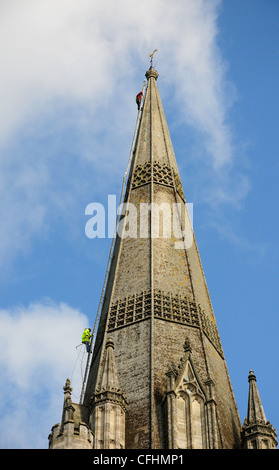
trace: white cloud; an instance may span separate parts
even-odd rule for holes
[[[175,0],[170,4],[168,0],[117,1],[67,0],[15,0],[1,4],[0,27],[0,58],[1,62],[0,93],[0,144],[1,152],[0,167],[2,178],[0,184],[1,211],[0,216],[0,265],[28,250],[33,240],[45,232],[49,216],[59,217],[69,202],[77,201],[82,188],[89,184],[87,171],[94,171],[88,164],[94,162],[95,187],[100,189],[98,174],[105,169],[112,179],[121,162],[126,161],[133,130],[131,115],[135,110],[134,97],[148,67],[148,55],[155,47],[159,49],[153,64],[159,62],[160,88],[170,89],[178,97],[177,112],[203,136],[204,147],[211,156],[212,165],[217,168],[232,162],[232,135],[227,123],[228,101],[232,100],[226,81],[226,67],[217,45],[217,22],[221,0]],[[81,214],[85,207],[80,207]]]
[[[63,400],[63,386],[67,377],[72,378],[73,392],[78,399],[81,385],[83,350],[75,348],[80,344],[82,331],[88,325],[85,315],[65,304],[48,301],[47,302],[31,304],[27,307],[20,306],[7,310],[0,310],[0,377],[2,385],[0,395],[0,448],[25,448],[48,447],[47,438],[52,426],[61,419]]]

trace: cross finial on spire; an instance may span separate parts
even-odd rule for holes
[[[150,58],[150,68],[154,67],[153,66],[153,56],[157,50],[156,48],[149,56]]]

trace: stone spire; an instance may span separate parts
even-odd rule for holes
[[[91,424],[94,436],[94,449],[121,449],[125,448],[125,415],[127,403],[126,398],[119,386],[115,362],[113,341],[109,338],[106,344],[105,354],[103,368],[100,378],[100,384],[93,395],[91,403]]]
[[[189,448],[239,448],[241,425],[229,377],[219,334],[195,238],[191,224],[173,147],[157,85],[158,72],[151,67],[146,73],[147,87],[125,194],[126,211],[121,220],[121,230],[116,239],[90,368],[83,403],[92,409],[92,396],[95,407],[102,385],[113,379],[113,368],[117,371],[118,384],[127,398],[125,433],[125,447],[142,449],[155,448],[174,448],[182,443]],[[170,394],[169,371],[178,369],[187,336],[191,346],[191,357],[179,384],[176,380]],[[192,372],[194,383],[186,386],[184,382]],[[197,430],[185,439],[184,433],[189,428]],[[108,340],[114,342],[114,350],[106,345]],[[171,436],[173,430],[178,430],[176,437]],[[168,393],[174,402],[165,399]],[[114,366],[111,357],[113,351],[115,359]]]
[[[115,365],[114,348],[114,344],[110,337],[106,344],[106,353],[105,358],[102,375],[101,374],[100,384],[99,388],[107,390],[110,389],[118,389],[119,387],[118,379]]]
[[[72,402],[71,394],[72,392],[71,383],[68,378],[63,388],[64,392],[64,402],[61,422],[53,426],[49,438],[49,449],[91,449],[93,446],[93,434],[87,422],[88,420],[88,410],[82,405],[76,404]]]
[[[250,449],[269,449],[276,448],[277,443],[275,430],[268,420],[267,421],[256,382],[256,377],[253,371],[250,370],[248,378],[249,384],[248,407],[247,414],[247,418],[245,418],[242,430],[242,447]]]
[[[249,386],[248,410],[247,415],[247,423],[266,423],[266,419],[264,411],[256,382],[256,377],[253,371],[250,369],[248,378]]]
[[[138,449],[212,449],[257,448],[275,448],[277,444],[275,430],[266,419],[257,388],[254,373],[250,370],[248,415],[242,428],[200,257],[164,112],[157,85],[158,73],[152,66],[152,58],[155,51],[151,55],[151,66],[146,73],[147,85],[143,106],[139,111],[133,142],[132,157],[123,208],[113,249],[105,290],[102,294],[101,313],[85,390],[79,405],[71,402],[71,385],[67,379],[64,389],[65,398],[61,425],[55,424],[49,437],[50,448]]]

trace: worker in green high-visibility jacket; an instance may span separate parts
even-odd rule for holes
[[[90,338],[93,336],[89,333],[91,333],[91,329],[90,328],[86,328],[83,333],[82,336],[82,343],[86,345],[86,349],[89,354],[90,351]]]

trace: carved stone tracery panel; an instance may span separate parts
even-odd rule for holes
[[[194,300],[189,298],[164,292],[158,289],[154,289],[153,295],[154,301],[154,317],[160,319],[201,328],[210,341],[223,358],[223,351],[216,322],[208,316]],[[127,326],[127,325],[150,318],[151,314],[151,290],[129,296],[118,300],[111,304],[109,314],[108,331]]]
[[[172,170],[170,166],[166,164],[162,164],[154,160],[153,167],[151,162],[147,162],[142,165],[137,165],[133,173],[132,189],[147,184],[151,182],[152,168],[153,170],[153,181],[154,183],[172,187],[174,187],[183,200],[185,201],[185,197],[179,175],[176,173],[172,174]]]

